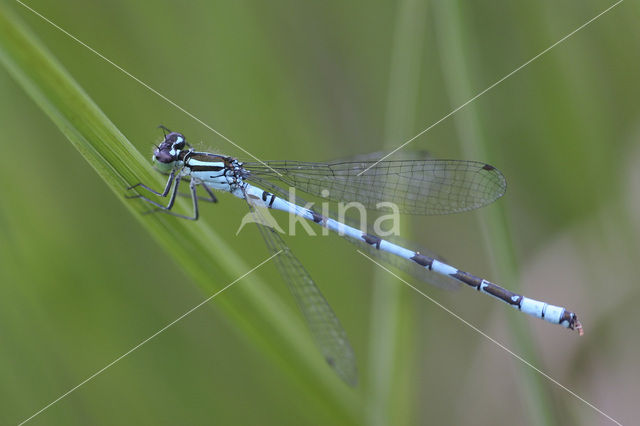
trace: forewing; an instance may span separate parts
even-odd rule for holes
[[[472,210],[491,203],[504,194],[506,187],[506,181],[502,173],[492,166],[480,162],[456,160],[426,159],[422,160],[362,161],[322,163],[310,163],[291,161],[279,161],[265,162],[269,167],[256,163],[245,164],[246,169],[257,176],[277,179],[306,193],[338,202],[357,202],[369,209],[388,210],[392,209],[379,203],[393,203],[400,213],[427,215],[447,214]]]

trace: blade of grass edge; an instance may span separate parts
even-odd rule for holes
[[[145,206],[125,199],[126,189],[132,182],[145,181],[161,187],[162,183],[148,163],[62,67],[9,9],[3,3],[0,7],[0,60],[12,76],[62,132],[159,243],[169,252],[179,266],[198,283],[207,295],[249,270],[249,266],[202,221],[195,223],[177,220],[167,215],[140,215]],[[308,393],[320,416],[342,421],[354,419],[357,405],[353,393],[335,377],[324,363],[299,319],[256,275],[251,275],[251,283],[238,284],[233,298],[219,298],[216,302],[246,339],[261,350]],[[212,270],[225,273],[227,280],[211,280]],[[268,333],[260,331],[265,325],[270,329]],[[283,359],[281,353],[288,353],[287,360]],[[247,314],[256,321],[249,322]]]

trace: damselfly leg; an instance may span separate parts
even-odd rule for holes
[[[201,183],[195,179],[191,179],[189,184],[190,192],[189,196],[191,197],[193,205],[193,216],[183,215],[172,211],[182,178],[179,174],[176,178],[173,170],[167,181],[165,189],[162,193],[156,191],[142,183],[138,183],[129,187],[130,190],[137,187],[141,187],[161,197],[166,197],[171,192],[170,198],[167,205],[163,205],[155,201],[140,194],[132,195],[126,197],[132,199],[140,199],[155,206],[157,208],[144,213],[146,214],[158,211],[162,211],[173,216],[190,220],[197,220],[199,216],[198,199],[201,198],[197,196],[197,185]],[[209,188],[206,188],[206,185],[202,185],[211,196],[213,202],[217,202],[217,200]],[[172,184],[174,188],[171,190]]]
[[[162,197],[166,197],[170,190],[172,186],[175,176],[175,170],[171,171],[164,189],[162,193],[155,190],[140,182],[137,183],[128,187],[127,190],[131,190],[135,188],[140,187],[154,194]],[[129,199],[140,198],[146,198],[139,194],[134,195],[128,195],[125,197]]]
[[[204,183],[200,183],[200,187],[204,188],[207,193],[209,197],[208,198],[199,196],[197,196],[198,200],[204,201],[206,202],[217,203],[218,201],[217,197],[215,195],[211,189],[205,184]],[[188,194],[184,194],[180,193],[181,196],[187,197],[191,197],[193,195]]]

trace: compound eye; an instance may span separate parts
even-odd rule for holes
[[[158,162],[167,164],[172,162],[174,161],[174,157],[172,155],[165,151],[159,151],[155,153],[155,157]]]

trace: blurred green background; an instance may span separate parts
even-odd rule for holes
[[[406,149],[428,150],[437,157],[473,159],[493,164],[504,173],[510,186],[505,197],[483,211],[452,216],[405,218],[413,240],[439,253],[456,266],[537,298],[577,311],[585,327],[585,337],[531,318],[469,291],[445,292],[411,281],[423,291],[615,419],[632,424],[640,380],[637,331],[640,230],[640,108],[638,3],[624,2],[411,143]],[[600,1],[551,2],[355,1],[89,2],[31,0],[27,4],[261,159],[323,160],[395,148],[613,4]],[[265,286],[303,323],[273,264],[261,268],[30,421],[33,425],[194,424],[611,424],[605,417],[417,293],[385,274],[337,237],[312,238],[304,235],[287,239],[323,291],[347,330],[357,355],[361,382],[354,390],[341,383],[310,345],[305,329],[294,343],[325,380],[317,386],[309,386],[310,373],[288,362],[291,353],[284,346],[268,354],[259,342],[270,339],[263,316],[247,308],[240,320],[220,307],[256,285]],[[0,170],[0,424],[18,424],[246,271],[211,273],[211,290],[198,286],[145,229],[3,67],[0,71],[0,111],[5,159]],[[23,20],[139,151],[150,159],[152,144],[161,140],[158,123],[183,132],[196,147],[246,158],[239,150],[15,2],[0,3]],[[234,236],[245,208],[238,199],[221,194],[218,206],[204,205],[201,214],[226,244],[252,268],[269,255],[252,226]]]

